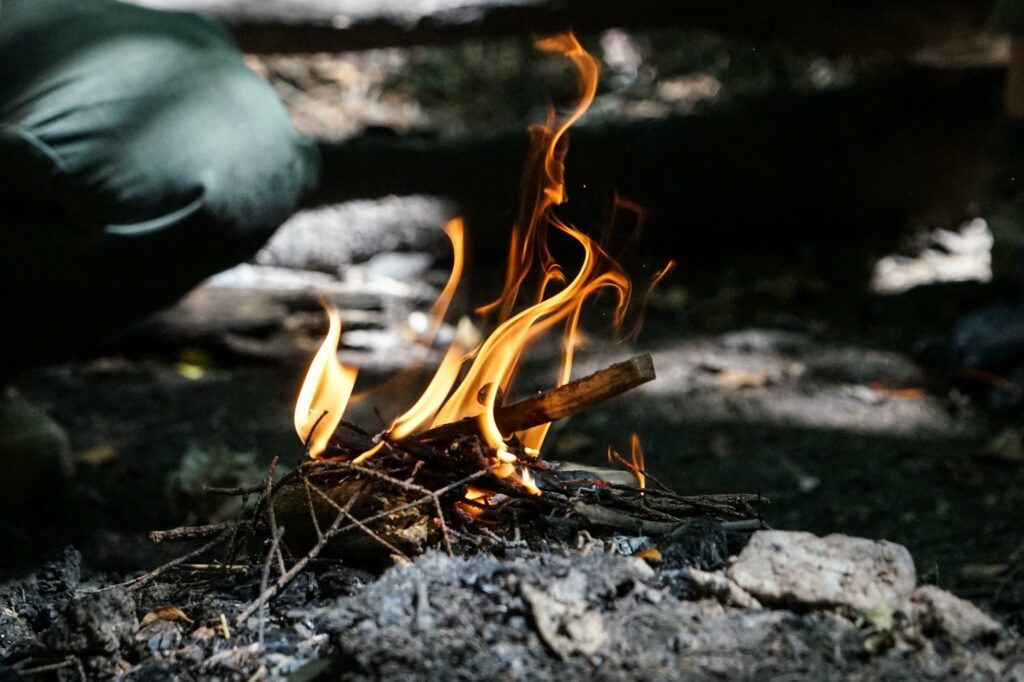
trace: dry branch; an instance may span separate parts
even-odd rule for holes
[[[513,433],[575,415],[593,406],[654,379],[655,375],[652,357],[648,354],[637,356],[556,388],[495,410],[495,418],[501,433]],[[415,437],[419,442],[437,442],[453,440],[461,436],[479,433],[476,417],[462,420],[430,429]]]

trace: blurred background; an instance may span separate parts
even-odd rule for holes
[[[146,531],[222,518],[232,512],[203,498],[202,486],[259,483],[272,456],[291,464],[302,454],[290,416],[299,382],[326,328],[320,299],[339,306],[344,326],[342,359],[361,367],[357,402],[345,417],[372,429],[409,405],[460,320],[499,289],[527,143],[526,127],[577,98],[576,78],[564,61],[535,51],[535,37],[571,27],[603,65],[597,100],[569,137],[567,220],[596,235],[618,202],[644,218],[628,247],[628,266],[642,281],[672,257],[679,266],[650,297],[643,333],[627,346],[610,343],[606,309],[589,310],[577,377],[643,350],[654,354],[658,380],[554,428],[545,457],[601,463],[609,445],[625,451],[631,432],[640,434],[651,475],[684,493],[761,492],[768,500],[763,517],[775,527],[886,538],[909,546],[925,579],[974,599],[1020,623],[1024,609],[1024,442],[1020,422],[1024,396],[1024,309],[1021,304],[1024,231],[1017,169],[1024,170],[1024,97],[1017,90],[1013,15],[984,0],[880,0],[853,5],[837,2],[487,0],[259,2],[148,0],[145,6],[198,11],[227,25],[254,71],[269,81],[286,104],[298,130],[318,140],[324,162],[320,190],[251,261],[215,276],[179,302],[88,357],[33,371],[18,387],[65,427],[79,467],[71,521],[62,507],[56,522],[16,529],[27,557],[73,540],[95,566],[121,569],[154,563]],[[452,254],[440,226],[455,215],[465,216],[469,246],[468,270],[436,349],[416,346],[409,339],[447,278]],[[557,347],[539,344],[520,383],[523,392],[555,381]]]

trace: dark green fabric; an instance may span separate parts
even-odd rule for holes
[[[995,16],[995,20],[1000,29],[1017,36],[1024,35],[1024,0],[999,0],[996,6]]]
[[[133,317],[168,304],[204,278],[251,255],[296,208],[301,195],[316,181],[316,149],[294,133],[285,109],[271,88],[249,70],[223,30],[194,15],[153,11],[108,0],[4,0],[0,5],[0,315],[8,322],[0,350],[28,359],[107,336]],[[40,314],[48,305],[71,310],[70,328],[61,340],[39,340],[50,315]]]

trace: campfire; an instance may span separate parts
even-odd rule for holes
[[[303,445],[303,459],[294,470],[275,481],[273,466],[260,488],[212,491],[223,494],[259,495],[247,515],[238,522],[152,533],[154,541],[214,536],[211,542],[177,561],[182,562],[226,542],[230,561],[249,546],[258,531],[270,534],[261,594],[236,620],[243,623],[327,548],[340,545],[339,554],[364,559],[375,552],[399,561],[432,547],[473,550],[524,541],[524,528],[535,538],[584,530],[656,535],[667,533],[687,517],[710,516],[727,523],[757,526],[759,498],[749,495],[682,496],[665,488],[647,471],[639,436],[632,433],[630,452],[624,456],[609,446],[606,456],[615,469],[559,463],[542,456],[551,425],[656,378],[650,355],[636,356],[585,377],[572,380],[575,353],[581,342],[580,322],[590,300],[610,293],[612,332],[624,339],[637,335],[647,294],[675,267],[671,260],[655,272],[639,292],[608,246],[558,217],[556,209],[568,200],[563,172],[570,127],[584,115],[596,93],[600,66],[570,32],[538,41],[539,50],[569,59],[579,76],[580,98],[565,116],[551,110],[545,123],[530,127],[531,142],[522,181],[522,197],[510,242],[502,292],[475,312],[490,331],[481,342],[468,343],[457,333],[420,397],[381,431],[368,430],[343,419],[357,382],[358,370],[338,360],[343,320],[336,309],[325,304],[329,328],[307,371],[296,402],[293,422]],[[562,333],[555,386],[517,401],[509,400],[528,351],[544,334]],[[455,218],[444,227],[453,250],[450,278],[429,312],[429,323],[417,343],[432,344],[460,284],[466,254],[463,222]],[[566,266],[553,256],[552,236],[565,241],[580,253],[576,267]],[[147,582],[167,566],[135,581]]]
[[[466,464],[487,472],[489,488],[469,488],[460,508],[474,509],[478,518],[501,497],[522,493],[541,497],[543,485],[557,490],[562,487],[540,455],[551,423],[654,378],[650,357],[639,358],[579,382],[570,383],[581,318],[587,300],[607,290],[617,297],[612,326],[622,329],[634,290],[625,270],[600,244],[578,228],[559,219],[554,209],[567,200],[563,170],[568,128],[586,112],[596,93],[600,65],[569,33],[538,41],[540,51],[560,54],[572,62],[579,75],[581,96],[569,115],[559,119],[552,109],[545,124],[533,126],[518,219],[512,231],[503,290],[494,301],[476,310],[479,315],[495,319],[493,331],[479,344],[469,348],[459,338],[452,342],[426,389],[415,403],[382,432],[370,437],[342,419],[356,381],[357,371],[337,361],[342,323],[336,310],[328,309],[330,328],[306,375],[295,409],[295,427],[314,463],[362,465],[378,458],[380,470],[392,470],[414,463],[444,463],[447,468],[460,469]],[[563,338],[556,390],[521,403],[503,406],[530,345],[544,333],[561,326]],[[424,341],[431,342],[460,283],[464,258],[463,222],[455,218],[444,227],[455,253],[450,279],[430,312],[430,329]],[[553,257],[547,241],[553,230],[571,239],[583,253],[578,271],[571,273]],[[647,475],[635,455],[627,464],[642,489]],[[671,260],[652,277],[652,287],[674,267]],[[524,291],[529,283],[535,285],[532,301]]]

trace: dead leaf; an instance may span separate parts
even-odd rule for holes
[[[723,387],[736,390],[762,387],[767,383],[768,379],[766,375],[739,369],[726,368],[715,375],[715,379],[718,384]]]
[[[99,467],[109,463],[116,459],[118,455],[116,448],[109,444],[105,443],[77,452],[75,456],[76,461],[82,464],[93,467]]]
[[[140,624],[140,630],[158,621],[183,621],[190,624],[193,622],[182,610],[174,606],[163,606],[152,610],[145,615]]]
[[[650,563],[659,563],[663,561],[662,553],[656,548],[651,547],[638,550],[633,556],[636,558],[644,560]]]

